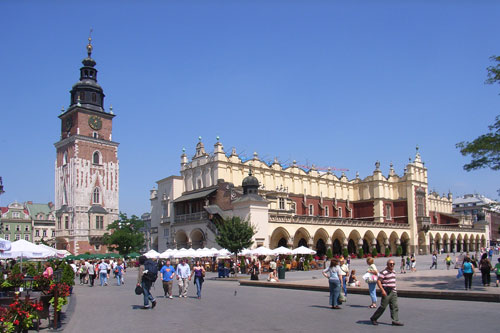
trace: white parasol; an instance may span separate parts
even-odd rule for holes
[[[293,250],[292,251],[293,254],[302,255],[306,255],[310,254],[313,255],[317,252],[304,246],[301,246]]]

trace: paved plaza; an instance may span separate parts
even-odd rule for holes
[[[414,332],[433,332],[437,330],[453,332],[462,332],[478,329],[496,329],[500,304],[496,303],[399,298],[400,320],[405,323],[405,327],[394,327],[390,325],[391,321],[388,309],[380,319],[380,325],[374,328],[368,320],[375,310],[367,308],[370,302],[368,295],[349,295],[347,303],[343,305],[341,310],[331,310],[328,304],[328,292],[250,287],[240,286],[237,281],[219,280],[214,273],[208,273],[203,289],[203,297],[198,300],[195,296],[195,286],[190,284],[188,298],[177,298],[178,290],[174,283],[174,299],[164,299],[160,280],[156,281],[156,287],[152,290],[158,301],[157,308],[150,310],[142,310],[142,297],[134,294],[137,269],[128,269],[125,279],[126,285],[118,287],[115,279],[106,287],[92,287],[76,285],[64,327],[64,332],[80,332],[90,330],[97,332],[132,332],[136,331],[177,332],[271,332],[275,331],[300,332],[315,330],[330,331],[337,328],[353,332],[383,331]],[[320,279],[320,271],[287,273],[287,281],[313,280]],[[430,265],[430,257],[418,257],[418,271],[428,270]],[[364,261],[356,260],[352,262],[354,268],[364,273]],[[383,268],[384,258],[376,260],[378,267]],[[437,272],[444,272],[445,266],[441,264]],[[500,288],[490,287],[491,292],[496,292]],[[479,281],[475,281],[475,286],[479,287]],[[412,273],[417,280],[418,273]]]

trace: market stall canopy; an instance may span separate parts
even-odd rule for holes
[[[159,258],[165,259],[170,258],[172,258],[177,251],[178,250],[172,249],[167,249],[166,251],[162,252],[159,256]]]
[[[11,242],[2,238],[0,238],[0,251],[9,251],[11,248]]]
[[[282,246],[272,250],[273,251],[275,255],[289,255],[293,254],[293,251],[290,249]]]
[[[271,251],[270,249],[263,246],[262,246],[250,251],[252,255],[263,256],[275,255],[272,249]]]
[[[316,254],[316,251],[313,250],[303,246],[301,246],[293,250],[292,251],[293,254],[301,255],[305,255],[309,254],[313,255]]]
[[[16,258],[20,257],[27,258],[47,258],[55,256],[53,252],[33,243],[32,243],[22,239],[11,243],[11,249],[0,254],[0,258]]]
[[[160,253],[158,253],[158,252],[154,250],[152,250],[148,251],[148,252],[144,254],[147,258],[153,259],[157,259],[159,257]]]

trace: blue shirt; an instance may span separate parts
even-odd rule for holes
[[[174,267],[172,265],[168,266],[164,265],[161,269],[160,272],[162,275],[163,281],[167,281],[165,282],[171,281],[175,271]]]
[[[469,262],[465,262],[463,265],[463,273],[473,273],[472,266],[473,265]]]

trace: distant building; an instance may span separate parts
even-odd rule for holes
[[[156,247],[153,246],[153,242],[151,226],[151,214],[149,213],[145,213],[141,215],[141,220],[143,220],[144,224],[143,228],[139,230],[144,234],[145,244],[143,249],[144,253],[152,249],[158,250],[157,237],[156,238]],[[158,229],[156,226],[156,234]]]
[[[32,226],[33,232],[32,239],[34,243],[39,244],[43,242],[51,246],[55,246],[55,216],[54,205],[51,201],[47,204],[34,203],[29,200],[25,205],[29,212],[32,222]]]
[[[1,220],[2,230],[1,237],[7,240],[14,241],[22,239],[32,242],[32,220],[29,213],[28,209],[23,204],[16,202],[10,204],[6,207],[0,207],[1,211]]]
[[[489,230],[489,238],[492,245],[500,244],[500,203],[496,201],[479,194],[467,194],[462,197],[458,197],[453,200],[453,212],[463,215],[468,218],[469,218],[475,223],[484,218],[485,221]]]
[[[402,175],[398,175],[391,164],[387,174],[383,174],[378,161],[373,172],[362,179],[357,173],[355,178],[349,180],[344,172],[337,176],[331,168],[320,168],[300,165],[294,161],[288,165],[283,165],[276,159],[272,161],[261,160],[256,152],[252,158],[239,157],[234,148],[229,154],[225,152],[222,143],[217,140],[211,153],[206,152],[200,137],[193,157],[189,159],[185,152],[181,155],[180,176],[171,176],[157,181],[157,188],[151,190],[151,229],[158,227],[158,252],[169,248],[194,247],[216,247],[217,225],[227,218],[235,215],[248,220],[257,228],[253,247],[262,245],[272,248],[283,246],[293,248],[304,246],[315,249],[321,256],[330,248],[334,254],[341,254],[345,248],[350,253],[371,252],[375,249],[380,253],[388,252],[395,254],[400,246],[403,254],[417,253],[424,254],[439,250],[446,252],[473,251],[488,244],[488,234],[484,225],[474,223],[463,215],[452,213],[452,194],[442,195],[429,191],[427,170],[417,149],[414,159],[408,162]]]

